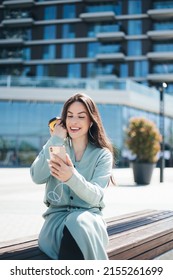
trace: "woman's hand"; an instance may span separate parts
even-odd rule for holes
[[[58,156],[54,154],[50,160],[48,160],[50,171],[51,175],[58,179],[59,180],[63,182],[68,181],[72,176],[74,172],[74,168],[70,158],[68,154],[66,154],[66,163],[59,157]]]
[[[63,126],[61,123],[57,123],[54,127],[54,129],[52,133],[51,134],[51,135],[55,135],[63,139],[65,139],[67,136],[67,131]]]

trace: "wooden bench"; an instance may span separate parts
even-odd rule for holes
[[[173,249],[173,211],[145,210],[115,217],[107,219],[108,228],[107,228],[110,241],[107,250],[108,255],[110,260],[127,260],[131,259],[142,260],[150,260],[172,249]],[[35,236],[9,242],[0,244],[0,259],[7,260],[46,260],[51,259],[38,249],[38,237]]]

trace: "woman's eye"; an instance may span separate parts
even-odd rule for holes
[[[86,117],[82,116],[79,116],[80,119],[84,119]]]
[[[71,118],[74,116],[69,115],[66,117]]]

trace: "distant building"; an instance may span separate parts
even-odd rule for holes
[[[61,114],[63,103],[73,94],[77,92],[83,92],[91,96],[96,102],[107,133],[112,142],[118,149],[118,166],[127,166],[131,157],[125,146],[125,132],[130,118],[134,116],[143,116],[154,121],[159,129],[160,124],[159,107],[160,109],[159,94],[157,90],[134,82],[130,80],[118,81],[114,80],[94,79],[69,79],[43,78],[39,79],[31,78],[25,78],[9,77],[0,80],[0,165],[6,165],[11,166],[16,165],[25,166],[29,166],[49,137],[48,120]],[[173,109],[172,111],[173,97],[165,93],[165,141],[171,146],[173,142]]]
[[[153,120],[159,128],[159,94],[155,88],[163,82],[167,83],[165,102],[165,142],[173,146],[173,85],[173,1],[166,0],[114,0],[110,1],[96,0],[4,0],[0,4],[0,165],[25,166],[30,164],[49,136],[47,124],[49,119],[60,114],[63,103],[72,94],[81,91],[85,92],[96,100],[108,135],[119,150],[119,166],[126,165],[126,158],[130,156],[124,145],[125,137],[125,130],[130,116],[143,115]]]
[[[116,76],[120,78],[130,78],[149,86],[154,85],[161,81],[167,82],[168,86],[166,91],[173,94],[173,0],[109,0],[105,1],[101,0],[33,0],[0,0],[0,75],[18,75],[34,77],[43,76],[77,78],[88,78],[102,76]]]

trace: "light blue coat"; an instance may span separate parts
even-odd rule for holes
[[[33,163],[30,170],[33,181],[37,184],[46,184],[45,195],[44,201],[48,207],[48,209],[44,214],[45,221],[39,236],[39,245],[40,249],[53,259],[57,259],[64,227],[66,225],[83,253],[85,259],[91,260],[92,259],[107,259],[106,248],[108,241],[108,237],[104,220],[103,220],[101,211],[105,206],[103,199],[104,195],[104,190],[109,182],[112,170],[112,155],[109,150],[98,148],[89,142],[80,161],[76,161],[73,148],[69,141],[62,142],[64,141],[56,136],[52,136],[47,142]],[[63,183],[58,180],[51,175],[48,164],[47,159],[49,159],[49,146],[54,145],[62,145],[65,144],[66,150],[70,157],[75,167],[75,172],[69,180]]]

